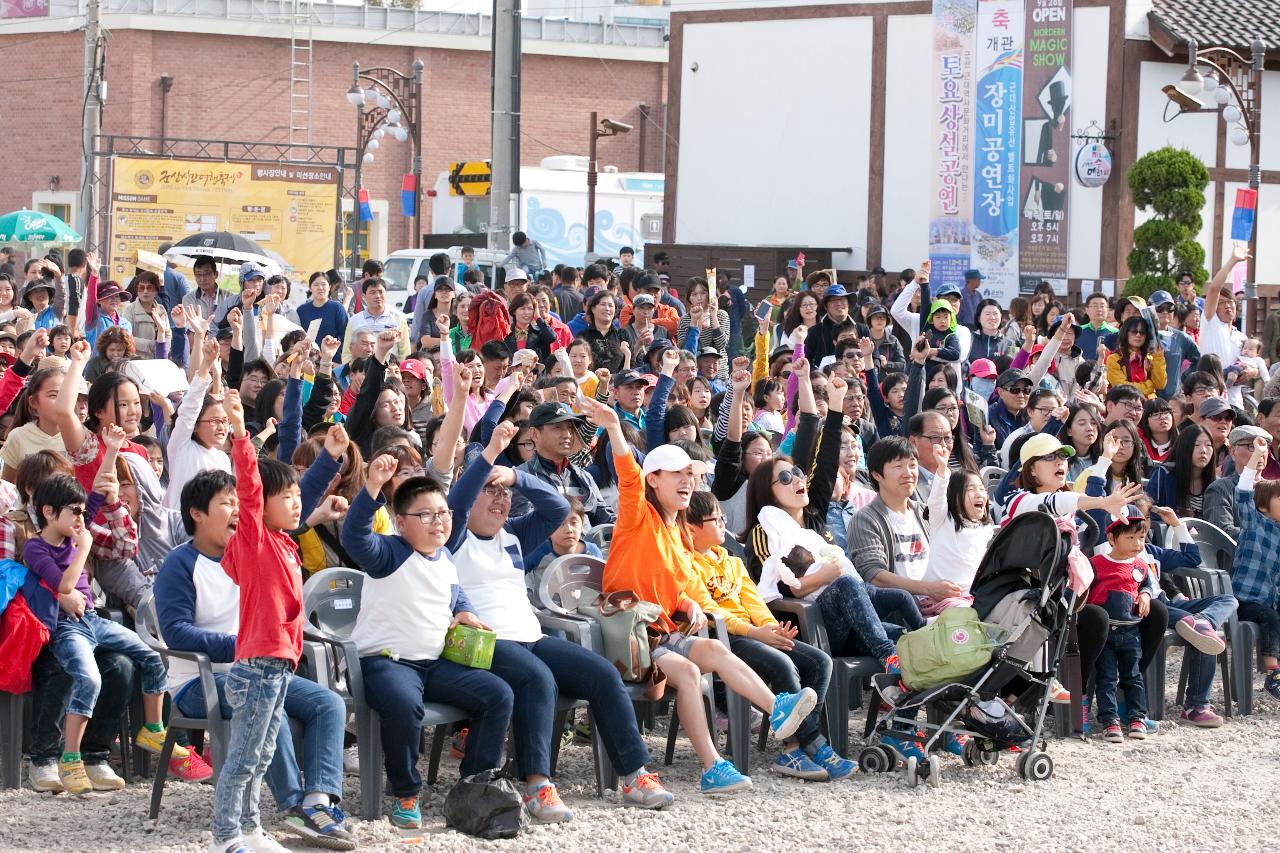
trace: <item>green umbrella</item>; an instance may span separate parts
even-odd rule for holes
[[[80,243],[84,238],[68,226],[59,218],[51,214],[24,209],[0,215],[0,243],[15,242],[40,243]]]

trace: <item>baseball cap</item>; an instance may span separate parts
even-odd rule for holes
[[[1199,411],[1200,418],[1213,418],[1224,413],[1229,412],[1234,416],[1234,412],[1229,404],[1222,397],[1208,397],[1200,404]]]
[[[1024,466],[1033,460],[1041,457],[1060,452],[1069,457],[1075,457],[1075,451],[1073,447],[1061,443],[1055,436],[1045,433],[1037,433],[1030,438],[1022,445],[1019,455],[1019,459]]]
[[[1174,301],[1170,293],[1164,290],[1157,290],[1150,294],[1148,305],[1153,307],[1157,307],[1161,305],[1168,304],[1172,307]]]
[[[997,376],[996,365],[991,359],[981,358],[972,362],[970,366],[970,377],[993,378]]]
[[[1140,510],[1135,504],[1127,504],[1122,510],[1121,514],[1117,516],[1112,516],[1106,528],[1108,534],[1118,527],[1127,526],[1134,523],[1147,520]]]
[[[522,268],[517,267],[506,270],[504,281],[510,281],[521,280],[528,281],[528,273]]]
[[[664,444],[650,451],[645,457],[641,471],[646,475],[660,471],[683,471],[688,468],[692,467],[696,476],[707,473],[707,465],[700,461],[693,460],[686,451],[676,445]]]
[[[714,347],[710,346],[704,346],[699,351],[697,355],[698,358],[714,356],[718,358],[720,355],[720,351]]]
[[[999,374],[997,381],[997,388],[1007,388],[1018,382],[1022,381],[1031,382],[1030,378],[1026,372],[1020,369],[1014,368],[1010,368]]]
[[[528,422],[531,427],[540,427],[563,422],[582,422],[582,418],[577,415],[566,405],[553,401],[541,403],[534,407],[529,415]]]
[[[965,280],[974,279],[983,280],[987,277],[979,270],[975,269],[968,269],[963,273],[963,277]]]
[[[425,365],[421,360],[414,358],[404,360],[400,364],[400,371],[416,378],[421,381],[426,381],[426,369]]]
[[[1229,435],[1228,443],[1232,445],[1246,441],[1252,444],[1255,439],[1260,438],[1270,444],[1272,439],[1269,433],[1265,430],[1259,427],[1251,425],[1242,425],[1232,429]]]
[[[833,283],[827,290],[822,299],[822,305],[824,308],[829,301],[836,298],[844,298],[848,299],[849,295],[848,291],[840,283]]]
[[[649,294],[643,294],[643,293],[635,296],[632,301],[633,307],[641,305],[655,305],[655,300],[653,296]]]
[[[889,312],[884,305],[878,302],[872,302],[866,311],[865,315],[865,319],[869,322],[872,317],[878,314],[880,314],[888,316]]]
[[[960,289],[955,283],[947,283],[939,286],[934,295],[939,298],[954,294],[960,294]]]
[[[649,384],[649,378],[637,370],[633,369],[627,369],[615,374],[611,377],[611,386],[616,387],[643,382]]]
[[[265,280],[266,276],[265,270],[258,264],[254,262],[245,262],[241,264],[239,271],[239,280],[242,284],[247,281],[254,278],[261,278]]]

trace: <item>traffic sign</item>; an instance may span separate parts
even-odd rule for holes
[[[449,174],[450,195],[471,197],[486,196],[490,194],[492,175],[490,161],[467,161],[451,163]]]

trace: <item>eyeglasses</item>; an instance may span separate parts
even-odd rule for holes
[[[415,513],[399,513],[405,517],[410,517],[417,518],[423,526],[438,523],[443,523],[451,517],[453,511],[446,509],[435,511],[426,511]]]
[[[1043,455],[1036,458],[1035,462],[1046,461],[1059,461],[1071,458],[1065,448],[1049,454]]]
[[[530,440],[525,441],[521,441],[516,443],[516,447],[527,450],[535,448],[535,443]]]
[[[714,516],[708,517],[696,522],[698,525],[710,523],[714,524],[717,526],[725,526],[725,518],[721,515],[716,515]]]
[[[940,406],[936,406],[934,410],[942,414],[959,414],[959,409],[958,405],[952,404],[953,405]]]
[[[1131,438],[1121,438],[1117,440],[1117,446],[1121,448],[1131,448],[1135,445]]]
[[[1129,400],[1131,401],[1120,401],[1119,405],[1131,411],[1141,411],[1144,407],[1142,402]]]
[[[1152,411],[1148,416],[1148,420],[1158,418],[1166,417],[1173,418],[1173,412],[1168,410]]]
[[[933,435],[926,434],[921,436],[934,445],[952,445],[954,442],[954,438],[951,434]]]
[[[1039,406],[1037,407],[1033,407],[1032,411],[1041,414],[1049,414],[1053,412],[1056,407],[1052,406],[1048,407]]]
[[[489,484],[482,488],[482,493],[494,499],[509,499],[511,496],[511,490],[505,487]]]
[[[805,478],[805,474],[803,470],[797,466],[779,472],[777,479],[772,482],[786,486],[791,484],[794,480],[801,480]]]
[[[222,418],[207,418],[198,420],[197,423],[210,424],[216,426],[220,426],[224,427],[229,426],[230,420],[224,417]]]

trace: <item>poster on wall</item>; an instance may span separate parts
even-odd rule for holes
[[[978,0],[933,0],[934,39],[933,44],[933,162],[929,230],[929,253],[933,287],[947,283],[961,285],[970,261],[973,185],[972,164],[973,96],[975,45]]]
[[[973,195],[972,267],[983,273],[982,293],[1005,304],[1019,292],[1019,182],[1021,151],[1022,72],[1024,29],[1023,0],[978,0],[977,14],[975,110],[973,153],[974,190]]]
[[[326,165],[229,161],[219,162],[138,157],[114,157],[112,175],[108,258],[113,277],[122,277],[132,273],[137,249],[154,252],[162,242],[175,242],[200,231],[226,231],[243,234],[283,258],[286,271],[297,276],[333,266],[340,170]]]
[[[49,17],[49,0],[0,0],[0,19],[7,19],[41,17]]]
[[[1018,235],[1022,288],[1027,292],[1043,279],[1051,282],[1058,294],[1066,294],[1068,246],[1068,205],[1071,176],[1071,146],[1070,113],[1072,102],[1071,58],[1072,0],[1026,0],[1025,53],[1023,80],[1021,196],[1022,224]]]

